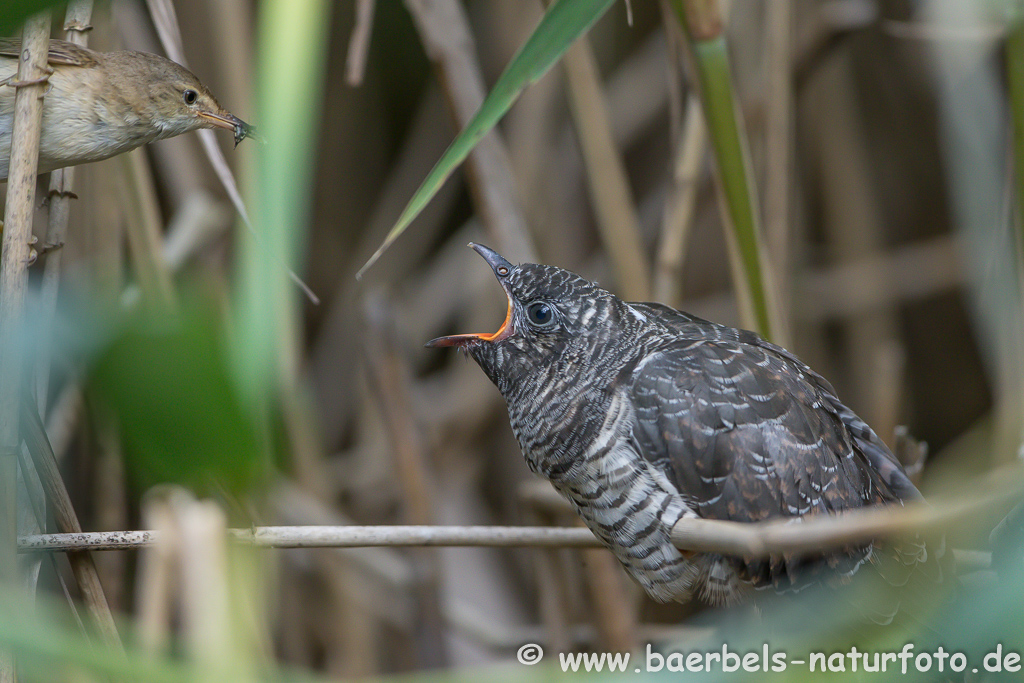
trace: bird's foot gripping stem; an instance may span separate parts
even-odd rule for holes
[[[38,238],[34,236],[29,240],[30,250],[29,256],[26,261],[28,266],[34,265],[40,256],[43,256],[64,246],[64,242],[51,243],[47,243],[37,247],[38,242]]]
[[[44,75],[34,79],[18,80],[14,75],[0,82],[0,86],[5,85],[15,89],[23,87],[48,83],[49,78],[53,73],[53,67],[46,66]]]
[[[26,265],[30,267],[36,263],[39,257],[63,247],[65,243],[61,242],[50,244],[45,244],[39,247],[35,246],[38,244],[38,238],[34,235],[28,240],[29,250],[29,255],[25,260]],[[0,237],[2,237],[3,231],[3,221],[0,221]]]

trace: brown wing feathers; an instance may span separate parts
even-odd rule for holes
[[[48,64],[90,67],[97,63],[95,52],[69,42],[58,40],[51,40],[49,45]],[[0,56],[18,59],[21,51],[21,40],[17,38],[0,38]]]

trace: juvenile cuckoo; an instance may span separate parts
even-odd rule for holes
[[[756,587],[792,591],[816,583],[842,583],[868,563],[892,584],[904,584],[913,572],[938,570],[924,543],[916,539],[883,546],[868,543],[807,558],[748,559],[679,551],[670,541],[671,528],[680,518],[691,517],[748,522],[834,513],[875,504],[896,504],[922,498],[894,456],[865,422],[839,400],[832,386],[790,352],[750,332],[713,323],[659,304],[627,302],[572,272],[548,265],[512,264],[486,246],[470,244],[490,265],[508,300],[507,316],[496,333],[448,336],[430,341],[428,347],[460,347],[475,359],[506,400],[512,428],[531,469],[547,478],[650,596],[658,601],[685,600],[694,594],[713,604],[733,603]]]

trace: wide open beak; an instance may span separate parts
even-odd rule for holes
[[[485,246],[469,242],[469,246],[479,253],[492,268],[508,299],[508,305],[505,320],[496,332],[490,334],[480,333],[462,334],[442,337],[429,341],[426,346],[432,348],[458,346],[477,341],[498,342],[504,340],[514,332],[512,323],[513,311],[512,298],[507,285],[507,276],[511,273],[513,266],[495,251]]]
[[[234,131],[235,147],[246,137],[256,137],[256,128],[229,113],[222,113],[205,111],[201,111],[197,114],[204,119],[212,126]]]

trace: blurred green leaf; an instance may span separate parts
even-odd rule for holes
[[[0,6],[0,35],[13,35],[20,27],[26,18],[43,10],[64,4],[53,0],[5,0]]]
[[[92,387],[119,415],[129,469],[143,489],[158,483],[178,483],[203,493],[222,487],[237,496],[254,487],[266,473],[260,442],[228,371],[223,329],[212,307],[193,302],[183,304],[180,314],[157,316],[142,312],[133,316],[123,330],[97,356],[92,377]]]
[[[191,667],[164,659],[146,657],[130,650],[126,653],[115,652],[101,643],[91,643],[72,625],[60,620],[58,604],[45,594],[35,597],[31,608],[27,605],[24,596],[5,592],[0,595],[0,641],[5,651],[13,651],[18,662],[19,680],[42,681],[76,680],[72,671],[91,671],[118,681],[143,681],[147,683],[183,683],[196,680],[196,671]]]
[[[827,674],[859,681],[882,680],[942,681],[975,680],[950,671],[949,655],[960,651],[966,659],[966,670],[983,671],[983,658],[1001,644],[1003,652],[1020,652],[1022,644],[1018,613],[1023,609],[1019,567],[1003,581],[993,582],[980,589],[959,587],[956,577],[949,574],[941,585],[932,585],[919,576],[910,580],[927,584],[917,586],[926,611],[902,610],[891,624],[874,624],[861,614],[861,602],[887,600],[902,605],[910,586],[889,586],[874,573],[872,565],[866,564],[853,576],[853,583],[838,589],[822,586],[811,587],[795,594],[759,596],[758,616],[743,608],[704,613],[691,621],[689,625],[707,627],[712,634],[701,640],[674,643],[653,648],[662,653],[723,652],[723,647],[737,655],[769,653],[769,672],[723,671],[722,660],[713,663],[710,671],[676,673],[660,672],[673,676],[672,680],[717,681],[809,681],[822,679],[822,654]],[[869,667],[874,667],[877,653],[880,670],[886,653],[900,653],[910,644],[906,672],[900,659],[885,661],[885,671],[865,672],[863,656],[867,654]],[[939,646],[946,655],[942,673],[938,671]],[[1019,680],[1019,675],[1010,675],[1006,680]],[[809,669],[814,658],[816,670]]]
[[[401,234],[431,200],[446,180],[468,155],[479,141],[491,130],[510,108],[524,88],[544,75],[579,37],[608,10],[615,0],[558,0],[548,10],[528,40],[512,59],[477,112],[448,148],[418,189],[381,245],[357,274],[359,278]]]
[[[81,677],[86,672],[105,681],[125,681],[135,683],[191,683],[210,679],[209,667],[200,671],[195,665],[163,656],[151,656],[129,646],[125,652],[111,650],[101,643],[90,642],[72,622],[61,618],[66,609],[45,593],[36,597],[30,607],[22,595],[0,591],[0,644],[5,652],[14,652],[18,665],[20,681],[37,681],[41,682],[95,680]],[[260,681],[284,683],[312,683],[325,680],[299,671],[266,671],[257,677]],[[125,625],[121,628],[126,631],[131,629]]]
[[[1009,24],[1009,31],[1005,47],[1010,106],[1013,129],[1013,142],[1016,188],[1016,203],[1018,208],[1017,233],[1016,245],[1017,249],[1016,260],[1018,281],[1024,293],[1024,223],[1022,207],[1024,207],[1024,19],[1020,15],[1019,3],[1014,18]]]
[[[299,324],[294,294],[280,265],[293,269],[307,227],[324,75],[331,4],[324,0],[270,0],[260,3],[258,20],[257,119],[265,143],[258,147],[255,186],[249,189],[247,203],[252,206],[255,235],[243,229],[243,254],[237,274],[238,314],[233,360],[242,397],[254,407],[267,404],[273,395],[276,379],[293,329]]]

